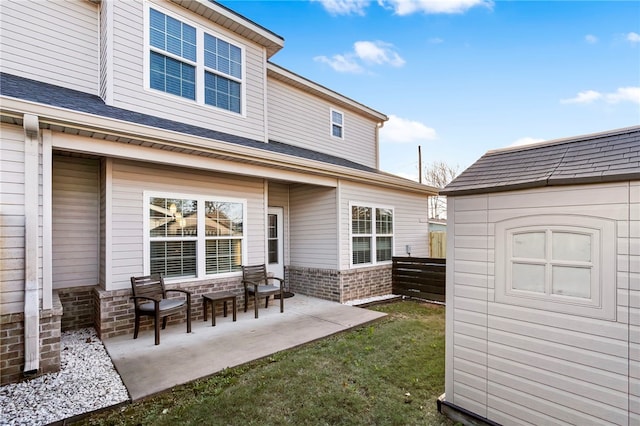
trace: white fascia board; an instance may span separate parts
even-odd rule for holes
[[[342,179],[427,195],[437,195],[438,189],[383,172],[375,173],[279,153],[244,146],[139,124],[27,101],[8,97],[1,97],[0,115],[21,116],[26,113],[38,115],[41,123],[63,126],[84,131],[101,133],[149,142],[162,145],[166,148],[186,149],[216,154],[232,160],[248,162],[272,169],[293,171],[298,173],[309,174],[335,179]],[[122,148],[124,144],[110,142],[113,146]],[[189,156],[193,161],[194,156]]]

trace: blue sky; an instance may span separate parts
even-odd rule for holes
[[[640,1],[496,1],[474,0],[320,0],[256,1],[228,0],[221,3],[284,38],[286,46],[270,60],[277,64],[379,111],[391,117],[381,131],[381,170],[416,179],[418,175],[418,145],[422,150],[423,164],[442,161],[462,171],[487,151],[512,145],[587,134],[640,124]]]

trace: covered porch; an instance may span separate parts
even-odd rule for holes
[[[104,339],[103,343],[124,383],[133,401],[164,391],[174,386],[212,375],[230,367],[236,366],[340,332],[369,323],[385,316],[385,314],[370,310],[341,304],[299,294],[286,299],[284,313],[280,313],[277,303],[271,302],[268,310],[261,306],[258,319],[254,318],[253,308],[245,313],[239,303],[237,321],[233,322],[230,306],[227,318],[218,313],[215,327],[211,325],[211,319],[193,321],[191,333],[187,334],[185,324],[169,325],[161,333],[161,344],[155,346],[153,330],[142,331],[135,341],[130,334]]]

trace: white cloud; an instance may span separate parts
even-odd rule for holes
[[[596,36],[589,34],[585,36],[585,41],[590,44],[594,44],[598,42],[598,38]]]
[[[640,104],[640,87],[622,87],[611,93],[602,93],[592,90],[580,92],[573,98],[563,99],[560,102],[564,104],[585,104],[592,103],[599,100],[603,100],[608,103],[615,104],[623,102],[630,102]]]
[[[559,102],[566,104],[573,104],[575,103],[580,104],[591,103],[598,99],[602,98],[602,94],[596,91],[590,90],[586,91],[580,92],[574,98],[564,99]]]
[[[494,2],[491,0],[378,0],[378,4],[385,8],[393,10],[395,14],[403,16],[415,13],[438,14],[445,14],[462,13],[475,6],[484,6],[492,9]]]
[[[513,147],[532,144],[545,141],[545,139],[529,137],[523,137],[518,139],[509,145],[509,147]]]
[[[436,131],[420,122],[402,118],[394,115],[389,115],[389,119],[380,130],[380,137],[381,143],[413,143],[433,140],[437,138]]]
[[[364,72],[364,69],[356,62],[354,57],[349,55],[335,55],[330,58],[326,56],[318,56],[314,58],[315,61],[327,64],[337,72],[348,73],[352,73],[356,74]]]
[[[626,40],[632,43],[640,43],[640,34],[633,32],[629,32],[626,37]]]
[[[628,101],[634,103],[640,104],[640,87],[626,87],[622,88],[618,88],[616,92],[607,94],[605,96],[605,100],[610,103],[618,103]]]
[[[320,2],[326,11],[333,15],[347,15],[354,14],[364,16],[365,14],[365,9],[369,6],[370,2],[369,0],[311,0]]]
[[[429,39],[428,42],[432,44],[440,44],[444,42],[444,39],[438,37],[434,37]]]
[[[399,68],[405,64],[405,60],[400,57],[399,54],[392,50],[393,45],[379,41],[374,42],[368,41],[359,41],[354,44],[354,50],[356,55],[362,60],[366,62],[382,65],[383,64],[388,64]]]
[[[354,51],[343,54],[338,54],[334,55],[330,58],[326,56],[318,56],[314,58],[315,61],[328,64],[337,72],[352,73],[362,73],[366,71],[364,65],[389,65],[395,67],[401,67],[405,64],[405,60],[396,52],[393,49],[393,45],[380,41],[358,41],[354,43]]]

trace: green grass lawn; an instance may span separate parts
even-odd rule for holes
[[[454,425],[437,411],[436,400],[444,391],[445,308],[441,306],[409,301],[400,301],[370,308],[390,314],[377,322],[254,362],[226,370],[214,376],[174,388],[170,391],[130,405],[93,415],[82,420],[80,424],[129,425],[286,425]]]

